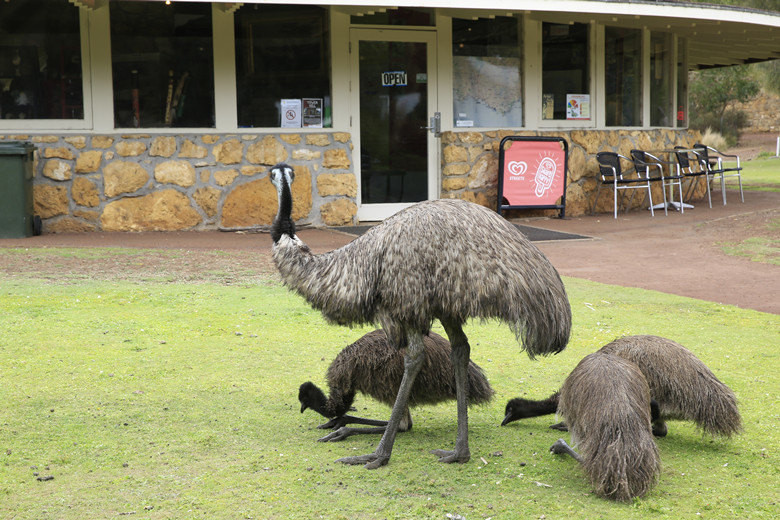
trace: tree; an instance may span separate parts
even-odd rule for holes
[[[711,127],[719,132],[730,141],[736,142],[740,126],[744,126],[745,114],[733,106],[738,102],[747,102],[757,95],[760,89],[759,85],[751,76],[746,66],[733,66],[692,72],[689,81],[689,89],[691,117],[691,126],[698,129],[703,130],[707,127]]]

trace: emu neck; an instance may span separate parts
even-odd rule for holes
[[[285,177],[282,177],[278,190],[278,211],[271,228],[271,234],[274,244],[278,242],[282,235],[289,235],[291,238],[295,236],[295,224],[291,217],[292,207],[292,196],[290,187]]]

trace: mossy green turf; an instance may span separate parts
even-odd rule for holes
[[[340,443],[318,443],[322,418],[310,411],[300,414],[296,388],[308,379],[323,387],[325,370],[339,350],[369,330],[329,325],[301,299],[275,283],[239,286],[73,281],[64,284],[21,278],[0,280],[0,517],[24,519],[134,518],[282,519],[443,518],[449,513],[475,518],[776,518],[780,510],[778,489],[780,316],[653,292],[566,279],[574,316],[571,342],[563,354],[530,362],[506,326],[493,322],[469,324],[472,358],[485,370],[498,395],[490,405],[474,408],[470,415],[471,462],[461,465],[440,465],[428,450],[453,446],[456,427],[455,403],[414,410],[414,430],[399,435],[389,466],[371,471],[334,462],[339,457],[373,451],[378,436],[354,437]],[[658,484],[647,497],[624,506],[596,498],[574,460],[547,453],[561,433],[548,429],[552,415],[499,427],[507,399],[517,396],[544,398],[554,391],[581,358],[619,335],[645,332],[673,338],[694,351],[739,397],[746,432],[728,441],[705,438],[688,423],[671,422],[669,436],[658,440],[664,467]],[[359,395],[357,415],[386,419],[390,409]]]

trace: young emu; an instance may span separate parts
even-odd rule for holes
[[[643,375],[634,364],[614,355],[597,352],[585,357],[566,379],[561,389],[558,411],[568,424],[572,440],[580,449],[581,455],[569,447],[563,439],[559,439],[551,448],[552,453],[570,455],[580,462],[596,494],[601,497],[618,501],[627,501],[644,495],[656,482],[660,469],[659,453],[651,432],[650,401],[650,389]]]
[[[647,380],[653,401],[658,404],[658,416],[653,415],[653,433],[657,436],[665,436],[667,432],[666,420],[675,419],[692,421],[703,431],[715,436],[729,437],[741,431],[741,417],[738,410],[736,397],[729,387],[721,382],[693,353],[678,343],[665,338],[650,335],[623,336],[601,348],[599,352],[617,355],[637,365]],[[516,397],[507,403],[503,425],[519,419],[556,413],[559,396],[557,392],[541,402]]]
[[[398,392],[404,372],[404,352],[390,345],[384,330],[374,330],[343,349],[328,367],[327,376],[330,397],[326,397],[322,391],[311,382],[303,383],[298,391],[302,412],[310,408],[331,420],[318,428],[337,428],[319,441],[339,441],[356,434],[384,433],[388,421],[371,420],[347,415],[354,400],[356,392],[360,392],[392,407]],[[450,357],[451,349],[449,342],[438,334],[432,333],[423,337],[425,361],[411,390],[408,406],[399,427],[399,431],[407,431],[413,427],[409,408],[421,405],[435,404],[456,399],[454,372]],[[495,393],[481,369],[474,362],[469,362],[468,373],[468,391],[469,405],[488,403]],[[346,424],[360,424],[374,426],[371,428],[348,428]]]
[[[451,344],[457,396],[457,434],[454,450],[433,450],[441,463],[465,462],[469,460],[467,383],[470,346],[462,327],[469,318],[496,318],[508,324],[530,357],[560,352],[567,344],[571,328],[571,310],[563,283],[549,260],[515,227],[489,209],[462,200],[434,200],[417,203],[397,213],[343,247],[320,255],[314,255],[295,233],[291,184],[294,178],[294,169],[284,163],[270,168],[270,179],[278,191],[279,209],[271,229],[273,259],[285,284],[302,296],[329,321],[345,325],[372,323],[381,325],[394,349],[406,349],[403,378],[385,431],[374,453],[338,459],[345,464],[364,464],[367,469],[379,468],[389,461],[398,428],[406,411],[412,386],[424,360],[423,338],[430,330],[434,320],[440,321]]]

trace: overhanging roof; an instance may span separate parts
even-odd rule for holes
[[[351,0],[293,0],[289,1],[271,0],[246,0],[242,2],[223,2],[226,8],[237,7],[241,4],[288,4],[332,6],[336,9],[349,14],[363,14],[401,7],[419,7],[436,8],[448,15],[461,18],[468,17],[475,18],[523,14],[539,20],[564,23],[575,22],[593,22],[624,27],[646,28],[652,30],[672,32],[687,38],[689,43],[689,68],[706,68],[780,59],[780,11],[764,11],[746,8],[697,3],[675,0],[452,0],[414,1],[404,0],[363,2]],[[81,2],[99,2],[102,0],[81,0]],[[207,0],[184,0],[189,1],[211,1]]]

